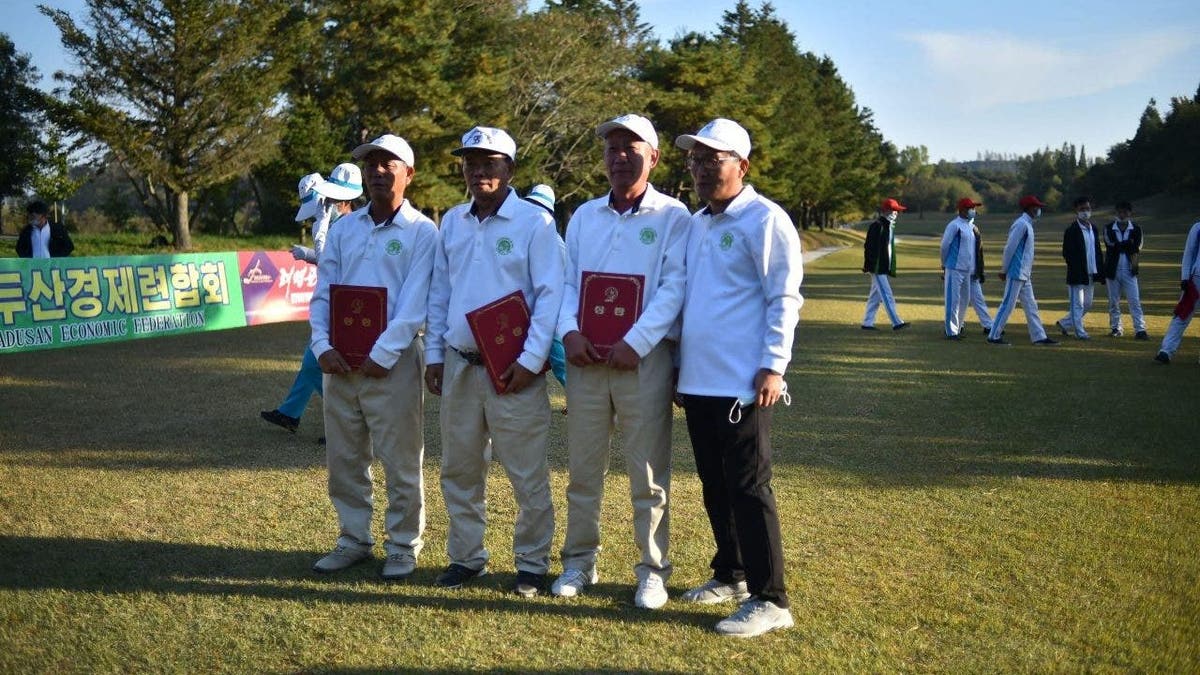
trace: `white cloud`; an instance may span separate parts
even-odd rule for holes
[[[929,66],[936,87],[943,88],[966,107],[977,110],[1007,103],[1022,103],[1053,100],[1094,94],[1139,81],[1176,55],[1200,44],[1200,37],[1190,30],[1174,29],[1123,36],[1118,43],[1100,42],[1077,48],[1066,48],[1047,42],[998,33],[970,34],[931,32],[906,35],[906,39],[919,45]]]

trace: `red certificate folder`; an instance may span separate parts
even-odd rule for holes
[[[606,359],[615,344],[624,337],[640,316],[642,308],[645,279],[644,275],[600,273],[585,271],[581,274],[579,317],[580,331],[593,345],[601,357]]]
[[[506,384],[499,378],[517,359],[522,352],[531,322],[530,310],[522,291],[518,290],[469,312],[465,316],[496,393],[503,393]]]
[[[330,343],[353,369],[358,369],[363,364],[387,323],[387,288],[377,287],[330,284]]]
[[[1189,280],[1179,302],[1174,309],[1173,315],[1184,321],[1188,320],[1195,308],[1197,299],[1200,295],[1200,289],[1197,289],[1196,285]]]

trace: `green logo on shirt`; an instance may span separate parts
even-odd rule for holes
[[[734,239],[733,234],[726,232],[722,234],[720,240],[719,245],[722,250],[728,250],[732,247]]]
[[[640,233],[640,240],[643,244],[650,245],[656,241],[656,232],[651,228],[647,227],[642,229]]]
[[[393,239],[388,242],[386,246],[386,254],[393,256],[400,255],[403,251],[403,245],[399,239]]]
[[[498,240],[496,247],[497,254],[502,255],[509,255],[513,248],[513,241],[507,237],[503,237]]]

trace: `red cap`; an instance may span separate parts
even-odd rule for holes
[[[908,209],[892,198],[888,198],[883,201],[880,208],[881,211],[895,211],[902,212]]]
[[[1021,209],[1026,209],[1030,207],[1043,207],[1047,205],[1039,200],[1036,196],[1030,195],[1026,195],[1019,200],[1019,205]]]
[[[970,198],[964,197],[957,202],[957,210],[963,210],[972,208],[983,205],[979,202],[976,202]]]

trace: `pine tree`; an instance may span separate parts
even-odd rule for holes
[[[39,154],[38,128],[43,110],[42,97],[35,87],[38,77],[38,71],[31,63],[29,55],[16,52],[14,44],[6,34],[0,34],[0,157],[5,158],[0,164],[0,205],[7,196],[18,194],[28,185],[34,173]],[[3,230],[2,209],[0,207],[0,231]]]

